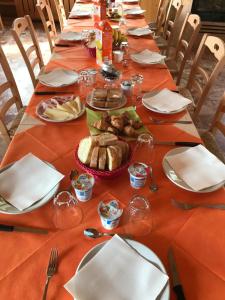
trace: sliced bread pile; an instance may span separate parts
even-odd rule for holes
[[[107,170],[111,171],[116,169],[121,166],[123,162],[127,161],[129,154],[129,146],[127,142],[119,140],[117,136],[113,134],[109,133],[103,133],[97,136],[88,136],[81,140],[79,145],[78,152],[78,157],[81,162],[86,165],[92,168],[102,170]]]

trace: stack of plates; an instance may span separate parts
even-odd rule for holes
[[[78,81],[79,76],[78,73],[75,72],[70,70],[60,69],[56,69],[52,71],[51,71],[48,73],[41,74],[38,78],[41,84],[42,84],[49,87],[61,87],[70,85]]]
[[[134,54],[131,54],[131,59],[135,62],[142,65],[147,65],[160,64],[164,64],[164,60],[166,56],[161,55],[160,53],[151,51],[147,49],[146,49],[142,51]]]

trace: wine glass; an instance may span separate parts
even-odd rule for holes
[[[54,199],[53,202],[53,220],[54,224],[57,229],[67,229],[72,228],[77,226],[81,223],[83,216],[82,210],[81,209],[78,205],[78,201],[76,199],[70,192],[66,191],[61,191],[63,192],[58,193]]]

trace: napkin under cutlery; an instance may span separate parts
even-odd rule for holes
[[[60,173],[32,154],[30,153],[25,156],[16,162],[9,168],[0,174],[0,195],[8,202],[14,206],[18,209],[22,211],[36,202],[42,198],[49,193],[64,176],[64,175]]]
[[[163,112],[168,113],[176,111],[186,107],[188,104],[192,103],[192,101],[175,92],[169,90],[165,88],[154,95],[148,94],[144,95],[143,99],[143,103],[150,109],[152,108],[158,110],[159,112]]]
[[[139,299],[144,300],[155,300],[168,281],[168,276],[157,268],[149,261],[143,257],[125,241],[116,234],[111,240],[107,242],[99,252],[68,282],[66,283],[65,288],[74,296],[76,300],[89,300],[98,299],[113,300],[117,299],[130,300],[135,300]]]
[[[177,175],[194,190],[197,191],[210,187],[225,181],[225,165],[214,155],[210,152],[202,145],[200,145],[191,148],[181,153],[168,156],[166,159]]]

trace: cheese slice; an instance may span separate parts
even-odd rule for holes
[[[68,120],[74,118],[74,114],[69,113],[68,111],[64,111],[56,108],[47,108],[44,113],[44,115],[48,117],[48,118],[52,120],[61,121]]]

